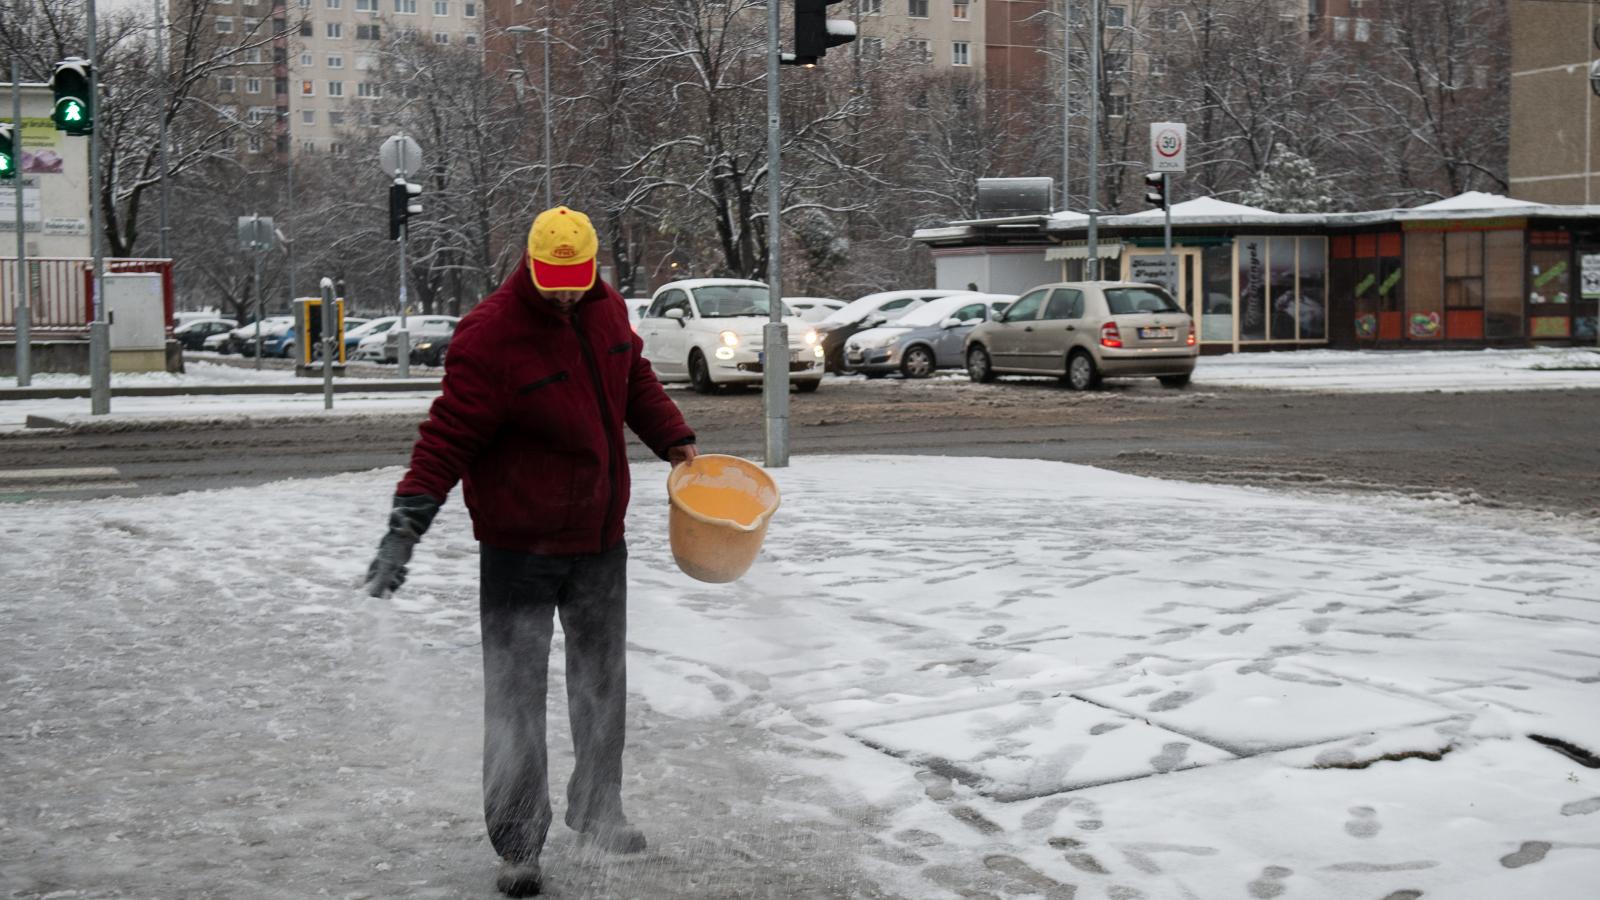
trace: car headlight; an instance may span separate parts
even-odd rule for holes
[[[429,349],[433,346],[432,342],[422,342],[414,345],[413,349],[420,350],[425,350]]]
[[[817,343],[819,339],[818,333],[815,329],[811,329],[806,332],[803,339],[805,344],[809,345],[813,345]]]
[[[720,333],[719,337],[721,342],[724,346],[731,347],[737,346],[739,342],[739,337],[735,331],[725,330]]]

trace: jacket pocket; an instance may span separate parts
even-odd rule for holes
[[[613,354],[625,352],[631,349],[633,345],[631,341],[625,341],[609,348],[608,353]]]
[[[519,388],[517,392],[520,395],[526,395],[552,384],[566,381],[569,377],[568,371],[562,370],[531,382]]]

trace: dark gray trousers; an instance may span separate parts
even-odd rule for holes
[[[559,613],[566,645],[566,683],[576,765],[568,790],[567,823],[577,829],[622,818],[620,791],[625,728],[626,550],[622,546],[594,555],[542,556],[481,545],[480,607],[485,683],[484,804],[489,835],[495,851],[506,860],[536,860],[551,825],[546,743],[546,705],[548,660],[553,631],[553,613]]]

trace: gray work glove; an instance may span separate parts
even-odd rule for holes
[[[393,500],[388,530],[380,541],[378,551],[367,572],[365,588],[371,597],[382,597],[398,590],[405,581],[408,564],[415,545],[431,524],[440,507],[440,502],[426,495],[397,496]]]

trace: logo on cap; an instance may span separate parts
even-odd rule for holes
[[[577,249],[569,244],[564,244],[556,247],[551,251],[551,255],[558,259],[572,259],[578,255]]]

